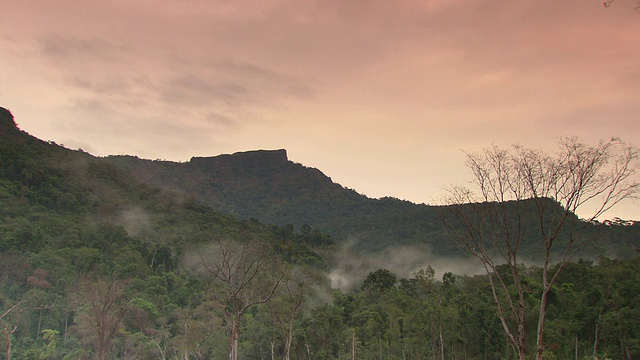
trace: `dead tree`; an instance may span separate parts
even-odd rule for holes
[[[537,359],[541,359],[544,348],[544,329],[548,295],[556,279],[568,261],[591,240],[580,235],[581,229],[625,199],[635,198],[640,187],[637,177],[638,169],[638,149],[615,138],[594,146],[583,145],[574,138],[565,138],[560,141],[559,151],[551,154],[514,145],[510,151],[492,147],[478,154],[467,154],[467,165],[474,174],[473,180],[477,193],[464,187],[451,187],[446,203],[444,219],[452,238],[458,246],[481,261],[488,275],[497,312],[508,340],[521,360],[526,357],[525,320],[525,292],[522,281],[520,251],[524,242],[538,241],[543,258],[540,303],[538,316],[536,348]],[[585,219],[579,219],[575,213],[580,210],[589,213]],[[500,265],[506,265],[507,273],[497,271]],[[552,271],[550,267],[552,261],[558,264]],[[513,282],[514,292],[508,287]]]
[[[266,303],[271,299],[282,280],[285,273],[268,245],[264,241],[254,240],[245,242],[227,241],[219,241],[211,248],[199,250],[197,267],[212,280],[211,296],[222,308],[225,318],[228,333],[229,347],[229,360],[238,360],[238,343],[242,318],[246,311],[253,306]]]

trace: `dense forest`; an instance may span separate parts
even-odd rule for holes
[[[144,181],[111,158],[100,158],[32,137],[17,127],[10,112],[0,109],[0,358],[9,359],[490,359],[510,359],[517,356],[503,333],[486,275],[464,275],[447,272],[438,276],[429,264],[411,274],[397,274],[387,268],[373,269],[349,288],[332,288],[329,277],[342,232],[321,230],[312,221],[290,224],[219,211],[180,189],[161,188]],[[549,293],[544,357],[548,359],[630,359],[640,357],[640,260],[635,249],[640,241],[639,223],[621,221],[590,225],[588,233],[597,234],[588,259],[568,263]],[[520,271],[525,289],[528,322],[535,323],[542,285],[539,266],[522,265]],[[436,217],[425,218],[443,249],[453,249]],[[371,200],[358,214],[374,207],[406,207],[395,199]],[[353,204],[361,204],[357,193],[326,182],[322,174],[312,169],[322,186],[350,192]],[[408,234],[415,234],[399,210],[384,222],[406,224]],[[533,357],[535,328],[530,326],[526,336]],[[414,214],[435,209],[410,207]],[[345,210],[341,212],[344,224],[350,223]],[[627,256],[611,258],[624,248]],[[508,280],[507,268],[498,267]],[[274,196],[265,190],[263,197]],[[312,197],[325,198],[320,192]]]

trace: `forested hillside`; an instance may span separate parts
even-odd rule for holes
[[[196,254],[203,248],[213,244],[252,243],[261,244],[264,258],[324,270],[323,260],[310,248],[330,243],[330,238],[307,226],[296,234],[295,229],[264,225],[254,220],[239,220],[196,203],[186,196],[145,186],[104,160],[80,151],[72,151],[54,143],[41,141],[20,130],[7,110],[0,108],[0,300],[4,309],[0,324],[7,356],[13,351],[15,358],[33,359],[54,341],[64,340],[64,347],[74,355],[68,358],[90,358],[92,353],[104,353],[124,325],[125,317],[111,310],[139,312],[144,319],[130,319],[131,326],[148,326],[155,335],[154,322],[160,316],[178,316],[178,310],[203,305],[206,281],[194,271],[187,272],[183,264],[186,254]],[[99,306],[109,313],[108,325],[98,322]],[[33,346],[37,354],[26,352]]]
[[[186,171],[183,164],[123,158],[99,158],[32,137],[18,128],[10,112],[0,107],[0,359],[433,359],[503,359],[515,356],[498,322],[487,275],[468,276],[447,272],[438,275],[429,264],[407,276],[380,267],[354,280],[350,289],[330,288],[331,262],[327,256],[337,249],[334,239],[317,229],[311,209],[314,205],[324,222],[341,220],[343,229],[355,226],[350,213],[358,218],[357,234],[383,232],[388,236],[406,226],[407,237],[430,239],[429,231],[448,248],[453,248],[442,230],[439,214],[419,220],[436,209],[391,199],[371,200],[333,183],[319,171],[288,162],[283,152],[246,154],[211,159],[193,159]],[[638,240],[638,223],[592,225],[589,230],[598,235],[597,247],[605,256],[626,248],[626,260],[602,256],[567,264],[549,296],[545,357],[549,359],[584,358],[630,359],[640,356],[640,261],[632,247]],[[241,219],[215,210],[177,184],[184,182],[205,191],[207,181],[215,190],[209,196],[224,204],[244,189],[249,192],[244,200],[288,215],[287,205],[298,204],[308,226],[264,219],[284,226],[267,225],[246,213]],[[527,321],[534,322],[541,288],[539,267],[521,265],[520,272],[526,286]],[[158,166],[164,168],[165,189],[156,188],[146,176],[156,176]],[[526,336],[530,345],[535,339],[535,328],[529,325]],[[422,228],[411,228],[418,220],[425,222]],[[262,182],[266,171],[273,181]],[[297,171],[293,181],[284,175]],[[206,171],[216,175],[218,180],[205,176]],[[304,204],[314,197],[318,204]],[[244,165],[237,167],[238,156]],[[260,196],[270,201],[255,201]]]
[[[180,192],[191,196],[199,203],[242,219],[255,218],[262,222],[281,225],[292,224],[296,226],[309,225],[331,235],[337,243],[348,243],[352,250],[361,253],[375,253],[398,246],[427,246],[435,256],[459,256],[463,254],[447,236],[441,219],[450,212],[444,207],[413,203],[389,197],[372,199],[337,184],[319,170],[289,161],[285,150],[261,150],[204,158],[194,158],[184,163],[146,160],[131,156],[112,156],[104,159],[108,162],[115,165],[144,184]],[[594,240],[590,245],[582,250],[581,256],[596,259],[602,254],[615,257],[633,256],[640,247],[640,224],[632,221],[610,221],[605,224],[586,224],[585,229]],[[533,235],[523,246],[528,258],[534,261],[539,258],[541,249],[535,242],[539,240]]]
[[[442,237],[442,228],[437,209],[423,205],[418,205],[392,198],[372,199],[335,183],[320,171],[289,161],[285,150],[266,151],[262,150],[205,158],[193,158],[187,163],[145,160],[127,156],[114,156],[105,158],[144,183],[189,194],[202,204],[243,219],[254,218],[267,223],[301,226],[307,224],[322,230],[340,240],[351,239],[361,242],[362,248],[371,251],[379,250],[393,243],[409,243],[422,242],[427,238],[442,254],[454,251]]]

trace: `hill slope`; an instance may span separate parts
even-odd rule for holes
[[[390,198],[372,199],[335,183],[320,171],[289,161],[285,150],[243,152],[230,155],[194,158],[185,163],[146,160],[128,156],[95,157],[81,151],[73,151],[49,142],[41,141],[18,129],[10,113],[3,109],[0,115],[0,215],[9,215],[13,222],[29,223],[36,213],[45,213],[61,219],[39,224],[33,239],[40,247],[62,239],[82,239],[80,222],[89,219],[89,224],[112,223],[135,235],[148,239],[161,237],[161,243],[174,244],[211,240],[211,232],[239,234],[252,218],[262,222],[280,225],[310,226],[332,236],[339,243],[349,243],[353,249],[363,254],[380,251],[397,246],[427,245],[429,252],[438,255],[457,255],[461,252],[448,238],[443,229],[440,208]],[[597,239],[585,254],[590,257],[602,254],[614,257],[632,257],[640,246],[640,223],[590,226],[588,230],[597,233]],[[529,239],[522,252],[535,260],[539,250],[534,239]],[[326,244],[327,238],[305,226],[306,233],[313,235],[315,245]],[[13,234],[23,225],[4,223],[4,230]],[[72,217],[77,224],[71,227],[62,225]],[[168,226],[172,235],[165,233]]]
[[[106,159],[129,173],[143,183],[188,194],[202,204],[243,219],[254,218],[264,222],[281,225],[292,224],[298,226],[308,224],[341,240],[356,240],[369,250],[378,250],[391,244],[428,242],[440,253],[455,251],[451,244],[443,238],[441,221],[436,208],[391,198],[372,199],[337,184],[319,170],[289,161],[285,150],[260,150],[202,158],[192,158],[189,162],[183,163],[144,160],[129,156],[111,156]]]
[[[145,160],[129,156],[108,156],[108,161],[129,173],[143,183],[188,194],[202,204],[243,219],[255,218],[261,221],[280,225],[293,224],[299,226],[307,224],[331,235],[339,242],[348,242],[356,251],[369,253],[396,246],[426,245],[433,254],[440,255],[460,255],[461,251],[450,241],[444,230],[441,218],[443,207],[420,205],[392,198],[372,199],[337,184],[317,169],[306,167],[288,160],[286,150],[259,150],[205,158],[197,157],[185,163]],[[632,256],[640,245],[640,224],[632,222],[631,226],[601,225],[588,225],[588,230],[595,234],[597,239],[583,255],[596,258],[600,253],[618,257]],[[532,237],[523,246],[522,253],[535,260],[542,249]]]
[[[177,254],[190,245],[209,242],[215,239],[238,239],[256,236],[275,241],[285,230],[252,221],[239,220],[230,215],[214,211],[209,207],[198,204],[186,195],[161,189],[139,182],[127,172],[120,169],[107,160],[79,151],[70,150],[51,142],[42,141],[19,129],[9,111],[0,107],[0,251],[13,250],[36,253],[44,249],[79,248],[84,247],[101,249],[105,254],[117,257],[118,247],[124,244],[135,244],[145,256],[150,256],[147,262],[154,262],[153,255],[160,251],[165,253],[168,268],[178,259]],[[308,241],[319,242],[325,237],[307,228]],[[302,251],[312,256],[307,249]]]

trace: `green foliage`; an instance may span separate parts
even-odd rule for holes
[[[397,283],[397,276],[390,271],[386,269],[379,269],[374,272],[370,272],[367,277],[364,281],[362,285],[362,290],[376,297],[382,294],[392,288]]]

